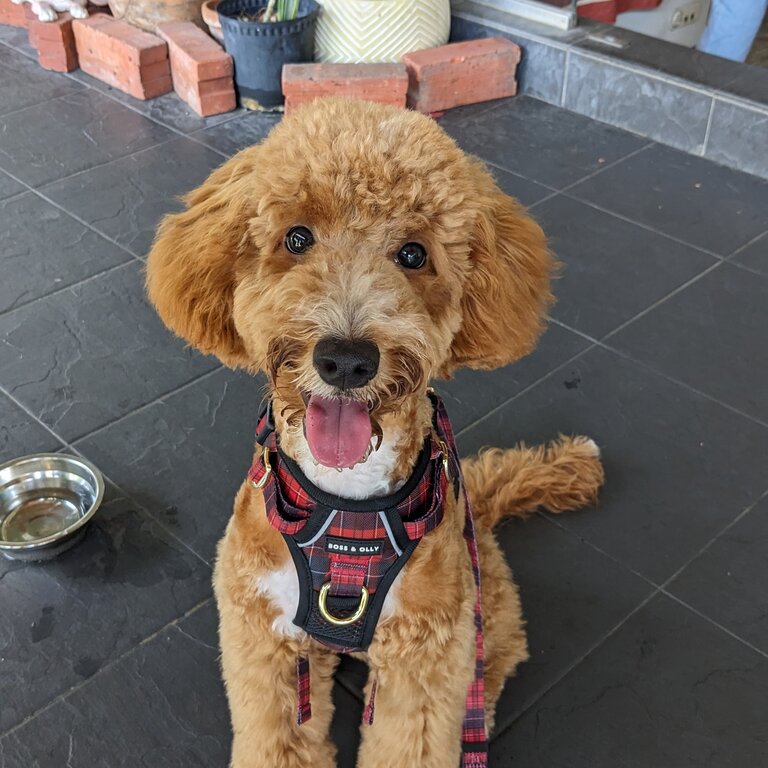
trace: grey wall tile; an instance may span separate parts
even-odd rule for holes
[[[565,72],[566,51],[562,49],[532,41],[519,41],[523,51],[519,77],[521,92],[556,105],[561,105]]]
[[[714,106],[710,131],[704,156],[716,161],[768,179],[768,110],[762,111],[747,108],[737,104],[716,99]]]
[[[704,145],[707,125],[712,100],[710,96],[659,79],[648,77],[639,72],[614,66],[608,62],[570,52],[564,103],[566,108],[607,123],[621,127],[689,152],[700,153]]]
[[[507,38],[521,46],[522,58],[517,73],[520,92],[553,104],[560,105],[563,87],[566,49],[500,30],[462,17],[454,13],[452,19],[451,40],[456,41],[499,36]]]

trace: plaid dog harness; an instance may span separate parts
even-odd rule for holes
[[[328,494],[311,483],[297,464],[279,449],[269,402],[260,418],[255,441],[263,449],[247,475],[252,485],[263,491],[267,516],[271,525],[281,533],[291,554],[300,585],[299,605],[293,622],[319,642],[340,653],[366,650],[371,642],[388,591],[422,538],[442,522],[447,492],[452,491],[457,499],[463,488],[459,458],[450,422],[441,399],[430,391],[434,411],[432,435],[425,441],[410,479],[393,495],[365,500],[351,500]],[[468,688],[463,729],[462,768],[482,768],[488,764],[484,704],[483,628],[478,553],[471,507],[464,491],[466,513],[464,535],[470,555],[476,587],[475,622],[475,677]],[[305,722],[311,717],[308,658],[297,659],[298,724]],[[376,680],[363,719],[373,723]]]

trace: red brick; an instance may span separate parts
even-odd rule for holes
[[[402,58],[409,74],[408,106],[425,113],[431,113],[463,105],[511,96],[517,92],[516,67],[520,60],[520,48],[510,41],[503,38],[485,38],[452,44],[407,54]]]
[[[193,83],[184,80],[174,79],[174,89],[181,99],[200,115],[205,117],[233,110],[236,106],[236,98],[233,80],[229,78],[220,78],[215,80],[206,81],[199,83]]]
[[[233,110],[236,105],[233,77],[233,66],[231,57],[214,41],[191,22],[172,22],[158,26],[158,32],[168,43],[174,91],[200,115],[207,116]]]
[[[219,44],[192,22],[169,22],[157,26],[157,33],[167,42],[174,80],[179,76],[196,81],[205,81],[234,76],[232,59]]]
[[[12,3],[11,0],[0,0],[0,24],[24,28],[28,27],[28,17],[25,10],[25,6]]]
[[[233,86],[225,91],[215,92],[200,96],[199,100],[194,103],[190,104],[197,113],[205,117],[232,111],[237,107],[237,100]]]
[[[81,68],[87,73],[140,99],[149,99],[172,90],[167,45],[163,40],[104,14],[99,14],[84,20],[76,20],[72,23]]]
[[[58,72],[70,72],[78,68],[78,59],[75,49],[62,52],[50,54],[39,52],[38,59],[38,64],[45,69]]]
[[[111,63],[88,56],[79,51],[79,60],[81,69],[88,74],[139,99],[145,100],[173,91],[173,86],[169,70],[167,66],[159,71],[166,73],[152,78],[148,77],[137,68],[127,73],[121,67],[121,62]],[[155,65],[151,65],[144,70],[153,69]]]
[[[30,18],[29,29],[29,43],[38,50],[38,62],[43,68],[55,71],[64,72],[73,71],[79,67],[71,16],[67,13],[61,13],[56,21],[50,22],[42,22],[36,17]]]
[[[204,96],[216,93],[223,93],[229,90],[234,91],[234,82],[232,78],[228,77],[224,77],[200,82],[199,81],[197,90],[201,96]]]
[[[137,98],[147,100],[169,93],[173,90],[172,76],[168,74],[156,79],[142,83],[141,88],[132,94]]]
[[[324,64],[284,64],[282,75],[282,87],[285,98],[285,111],[289,112],[301,104],[322,96],[339,95],[405,107],[408,84],[408,73],[402,64]]]
[[[142,67],[168,59],[168,51],[166,43],[158,37],[105,14],[97,14],[86,19],[73,21],[73,26],[79,54],[109,62],[122,61],[128,66]]]

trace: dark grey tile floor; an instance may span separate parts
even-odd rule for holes
[[[520,584],[532,655],[503,693],[492,749],[492,767],[583,768],[764,768],[768,763],[768,192],[767,183],[529,99],[519,99],[450,112],[442,124],[464,147],[489,161],[503,188],[533,208],[563,264],[549,330],[532,356],[496,373],[461,373],[443,387],[464,451],[575,432],[591,434],[603,449],[608,478],[599,508],[559,517],[544,515],[504,525],[498,535]],[[142,295],[141,270],[156,222],[228,155],[264,135],[276,118],[239,113],[201,121],[170,95],[144,105],[77,72],[69,78],[42,72],[30,59],[22,37],[0,26],[0,460],[38,450],[77,450],[97,463],[110,481],[106,504],[80,547],[44,566],[0,562],[0,767],[5,768],[226,768],[230,727],[217,664],[216,618],[210,590],[210,565],[236,489],[247,470],[262,383],[191,352],[164,330]],[[360,666],[343,665],[334,731],[343,768],[353,767],[360,710]]]

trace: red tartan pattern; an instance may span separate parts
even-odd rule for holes
[[[374,720],[375,704],[375,697],[378,685],[378,676],[376,676],[373,681],[368,702],[364,710],[363,717],[363,724],[372,725]]]
[[[466,514],[464,535],[470,556],[476,588],[475,617],[475,677],[468,687],[462,731],[462,768],[487,768],[487,736],[485,720],[483,624],[479,557],[471,507],[463,482],[458,454],[451,424],[442,401],[436,394],[431,394],[435,412],[436,429],[439,440],[431,439],[430,466],[414,490],[396,507],[411,542],[422,538],[440,523],[449,479],[443,469],[440,439],[448,448],[448,464],[451,477],[461,480]],[[331,578],[330,595],[348,597],[359,595],[362,585],[373,595],[380,580],[398,555],[378,512],[354,512],[335,509],[331,522],[316,541],[303,547],[310,566],[313,590],[317,590]],[[270,464],[267,468],[260,457],[249,470],[248,478],[256,486],[269,470],[263,489],[267,515],[271,524],[283,534],[295,537],[305,526],[318,504],[301,486],[280,458],[273,432],[267,440],[270,450]],[[381,554],[355,557],[325,552],[325,541],[328,536],[346,539],[382,541]],[[309,662],[307,658],[298,658],[297,665],[298,724],[305,722],[311,717]],[[375,694],[378,683],[375,679],[363,719],[366,723],[373,723]],[[263,428],[266,417],[259,424],[259,433]]]
[[[485,768],[487,764],[487,736],[485,720],[484,665],[483,629],[481,578],[478,549],[471,506],[461,474],[460,462],[451,424],[442,400],[435,396],[434,401],[438,433],[442,435],[450,453],[451,471],[461,478],[465,507],[465,520],[464,535],[470,556],[476,588],[475,617],[475,653],[476,659],[474,680],[469,684],[465,705],[465,714],[462,731],[462,739],[465,744],[477,745],[476,752],[465,749],[462,755],[462,768]]]
[[[297,687],[297,724],[301,725],[311,719],[310,671],[309,660],[305,657],[297,657],[296,665]]]

